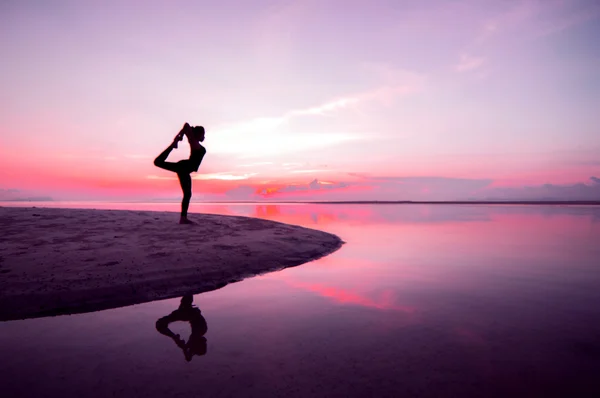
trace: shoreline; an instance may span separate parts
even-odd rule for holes
[[[250,217],[191,213],[189,218],[199,223],[195,225],[179,225],[173,212],[47,208],[33,207],[0,207],[0,225],[5,234],[0,241],[0,321],[5,321],[98,311],[215,290],[250,277],[303,264],[333,253],[345,243],[336,235],[308,228]]]

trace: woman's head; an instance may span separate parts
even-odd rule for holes
[[[203,142],[205,138],[205,130],[203,126],[196,126],[192,127],[193,131],[194,131],[194,135],[198,141]]]

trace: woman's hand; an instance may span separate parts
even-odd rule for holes
[[[191,128],[191,126],[186,122],[182,128],[179,133],[181,136],[182,138],[184,134],[185,134],[187,130]]]
[[[182,141],[186,131],[190,128],[190,125],[186,122],[182,128],[179,132],[175,137],[172,144],[173,148],[177,148],[178,146],[178,142],[181,141]]]

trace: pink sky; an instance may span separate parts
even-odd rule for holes
[[[163,150],[185,121],[206,127],[206,157],[193,181],[194,200],[294,199],[374,200],[535,199],[600,199],[600,46],[600,3],[593,1],[489,1],[473,0],[379,1],[226,1],[87,1],[1,2],[0,7],[0,200],[46,195],[58,200],[179,199],[181,193],[174,175],[153,166],[152,159]],[[187,157],[190,149],[185,143],[170,156],[174,161]]]

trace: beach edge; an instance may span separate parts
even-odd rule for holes
[[[0,267],[3,277],[0,283],[0,321],[9,321],[93,312],[213,291],[250,278],[312,262],[329,255],[340,249],[346,243],[337,235],[310,228],[252,217],[197,213],[193,215],[203,226],[200,235],[208,229],[213,236],[219,235],[219,228],[234,231],[229,235],[222,233],[214,241],[202,240],[182,255],[176,252],[178,262],[168,258],[169,252],[162,258],[165,248],[160,246],[186,226],[174,225],[172,212],[6,207],[0,209],[0,225],[9,232],[8,237],[1,240]],[[128,237],[123,239],[126,251],[119,253],[121,263],[108,267],[102,265],[110,264],[109,258],[96,258],[96,268],[84,262],[86,250],[69,249],[76,254],[69,264],[64,264],[67,255],[59,256],[62,246],[75,244],[64,235],[56,244],[58,232],[76,237],[85,231],[83,220],[103,218],[110,235],[124,229]],[[159,224],[162,241],[153,241],[144,247],[131,242],[141,241],[145,226]],[[127,249],[132,257],[143,258],[141,267],[130,266],[125,272],[119,265],[127,263]],[[17,255],[28,237],[33,242],[26,258]],[[44,221],[55,227],[43,229],[39,221]],[[45,262],[38,266],[30,264],[37,259]],[[204,255],[195,261],[194,252]],[[90,245],[83,238],[78,245]],[[99,257],[106,253],[97,250],[95,254]],[[150,225],[147,221],[148,217],[153,219]],[[88,240],[98,236],[91,234]]]

